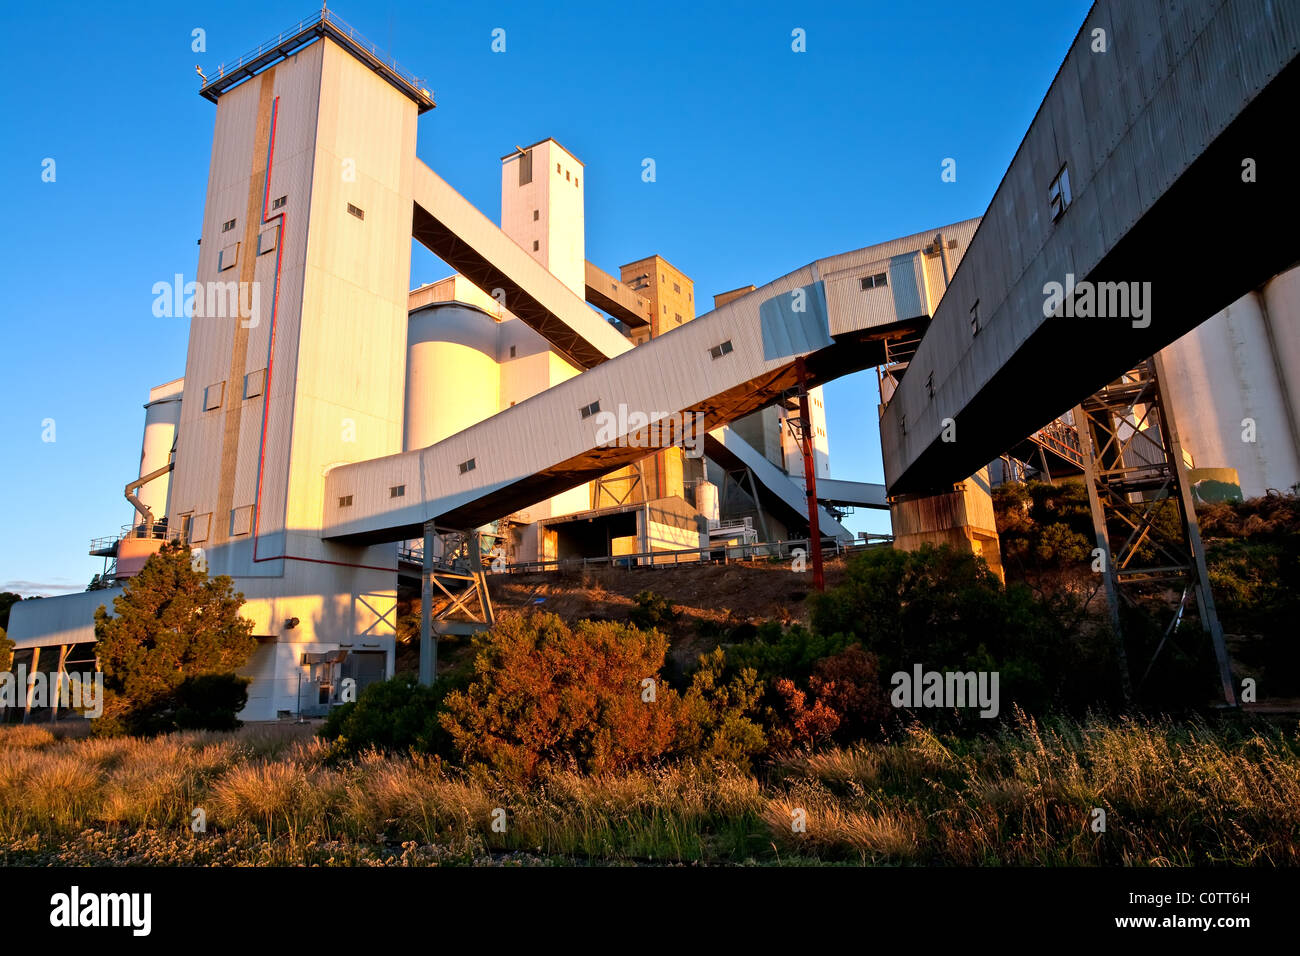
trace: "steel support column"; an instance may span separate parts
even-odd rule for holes
[[[811,420],[807,384],[807,373],[804,360],[801,355],[796,361],[796,372],[798,379],[798,394],[799,410],[798,429],[803,458],[809,527],[809,542],[813,567],[813,582],[816,590],[825,591],[825,584],[816,487],[815,462],[813,453]]]
[[[1120,602],[1136,605],[1140,590],[1151,596],[1155,588],[1181,587],[1185,594],[1154,653],[1152,665],[1181,620],[1187,594],[1194,595],[1201,627],[1212,643],[1225,702],[1236,707],[1237,697],[1222,628],[1217,616],[1179,434],[1171,411],[1161,399],[1161,363],[1158,356],[1148,359],[1076,407],[1074,413],[1097,542],[1105,561],[1103,572],[1112,625],[1116,635],[1126,697],[1131,685],[1123,644]],[[1176,526],[1164,519],[1171,504],[1177,513]]]
[[[424,523],[420,653],[420,683],[430,686],[437,678],[437,638],[443,634],[471,634],[490,628],[494,622],[494,614],[487,586],[478,530],[458,531],[437,528],[432,520]],[[434,588],[438,590],[439,609],[434,611]]]
[[[419,666],[419,682],[426,686],[432,685],[436,678],[437,639],[433,632],[432,607],[434,543],[436,532],[433,520],[424,523],[421,589],[421,620]]]

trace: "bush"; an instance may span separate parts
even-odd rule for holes
[[[765,688],[752,667],[734,668],[734,672],[729,678],[726,652],[719,648],[699,658],[699,665],[684,696],[680,726],[679,748],[684,754],[697,755],[747,768],[753,758],[766,750],[769,742],[762,723],[761,702]]]
[[[680,706],[679,696],[660,679],[668,643],[661,633],[609,622],[580,621],[572,627],[551,613],[506,618],[476,640],[474,675],[467,688],[449,693],[441,722],[459,759],[466,765],[485,767],[514,778],[530,778],[548,768],[571,767],[590,773],[617,772],[662,756],[676,743]],[[647,679],[654,681],[652,702],[644,698]]]
[[[772,622],[760,626],[754,640],[725,649],[725,669],[733,681],[750,674],[759,691],[748,712],[761,728],[765,750],[780,751],[792,746],[810,746],[829,740],[856,739],[889,717],[888,695],[880,680],[877,657],[865,651],[853,635],[838,633],[823,636],[797,624],[785,629]],[[722,661],[723,650],[714,652]]]
[[[775,622],[765,622],[757,628],[752,640],[734,645],[727,649],[726,660],[731,669],[753,668],[759,679],[769,683],[783,677],[804,681],[810,676],[818,662],[842,651],[854,643],[853,636],[843,633],[821,633],[797,623],[786,628]]]
[[[339,752],[355,754],[368,749],[376,749],[392,753],[414,752],[425,753],[441,752],[446,749],[446,736],[439,725],[438,710],[451,687],[447,681],[439,681],[432,687],[425,686],[405,675],[366,686],[356,701],[343,704],[332,709],[318,735],[335,742]]]
[[[233,731],[242,725],[237,716],[247,703],[247,689],[251,679],[227,673],[191,676],[184,678],[170,694],[160,696],[148,705],[140,705],[96,721],[95,729],[99,735],[126,733],[136,736],[149,736],[183,730]]]
[[[175,727],[181,730],[199,730],[230,731],[238,728],[242,723],[236,716],[246,706],[251,679],[231,674],[207,674],[185,678],[176,690]]]
[[[877,658],[880,676],[910,671],[916,663],[935,671],[998,671],[1002,714],[1010,714],[1014,703],[1035,714],[1060,706],[1077,708],[1112,699],[1117,689],[1117,668],[1103,634],[1085,640],[1076,630],[1079,607],[1070,598],[1040,599],[1022,584],[1004,587],[978,556],[946,547],[925,546],[913,552],[880,549],[864,552],[850,560],[843,584],[812,600],[811,621],[815,632],[841,638],[850,634]]]
[[[677,619],[680,613],[665,597],[653,591],[644,590],[634,596],[635,605],[629,613],[629,618],[634,626],[646,630],[660,627]]]
[[[1080,481],[1067,481],[1057,485],[1044,482],[1006,483],[994,489],[993,494],[1000,548],[1004,564],[1017,568],[1023,574],[1030,570],[1084,568],[1093,546],[1094,532],[1086,488]]]

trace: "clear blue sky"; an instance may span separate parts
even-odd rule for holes
[[[982,213],[1090,5],[1086,0],[990,0],[986,2],[705,3],[339,2],[334,10],[434,89],[439,107],[419,120],[419,156],[493,219],[499,216],[499,157],[514,147],[553,135],[587,165],[587,257],[606,269],[655,252],[693,276],[698,299],[748,283],[759,285],[819,258]],[[9,5],[0,39],[1,172],[8,214],[0,243],[5,299],[0,421],[8,454],[0,476],[0,589],[43,595],[83,589],[102,562],[85,554],[90,537],[112,534],[132,516],[121,489],[137,472],[147,389],[184,374],[186,320],[152,317],[152,283],[195,271],[215,107],[197,95],[196,63],[211,71],[314,11],[312,0],[229,0],[223,3],[97,5],[55,2]],[[836,381],[827,390],[832,474],[843,479],[882,480],[873,371]],[[413,285],[448,274],[441,262],[419,249],[413,258]],[[887,530],[885,515],[850,518],[854,530]],[[943,158],[957,159],[957,183],[940,182]],[[642,158],[656,159],[657,183],[641,181]],[[506,53],[491,52],[491,30],[506,29]],[[791,52],[794,28],[806,30],[807,53]],[[191,50],[193,28],[206,30],[207,53]],[[45,158],[55,159],[55,183],[40,179]],[[54,442],[42,441],[44,419],[54,419]]]

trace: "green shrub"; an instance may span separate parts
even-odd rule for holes
[[[747,768],[752,759],[767,750],[769,742],[762,722],[764,686],[753,667],[729,668],[726,652],[720,648],[699,658],[699,665],[683,698],[678,749],[685,754],[698,755]]]
[[[634,596],[635,605],[629,613],[629,617],[633,625],[644,630],[661,627],[677,619],[680,613],[664,596],[649,590],[644,590]]]
[[[233,674],[207,674],[187,678],[177,687],[176,695],[175,727],[181,730],[203,730],[228,731],[237,729],[241,724],[236,715],[246,706],[251,679]]]
[[[430,688],[406,676],[400,676],[366,686],[356,701],[342,704],[332,709],[318,735],[335,742],[338,752],[355,754],[372,748],[392,753],[412,752],[433,753],[445,750],[446,736],[439,725],[438,710],[451,687],[447,681],[440,681]]]
[[[1104,634],[1084,638],[1077,629],[1079,603],[1070,597],[1040,598],[1022,584],[1003,586],[978,556],[951,548],[926,546],[916,551],[870,550],[851,559],[842,584],[812,600],[811,620],[814,632],[840,639],[849,634],[878,659],[879,674],[887,681],[894,672],[909,671],[917,664],[934,671],[998,671],[1002,713],[1008,715],[1014,703],[1035,714],[1060,706],[1078,708],[1115,699],[1118,672]]]
[[[758,626],[752,640],[727,647],[726,660],[732,670],[752,668],[760,680],[769,683],[783,677],[804,681],[810,676],[817,662],[842,651],[854,643],[853,636],[843,633],[825,633],[813,630],[797,623],[785,628],[776,622],[766,622]]]

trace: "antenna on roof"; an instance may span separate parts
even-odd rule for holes
[[[197,74],[205,85],[207,83],[207,79],[200,66],[196,64],[195,69]]]

